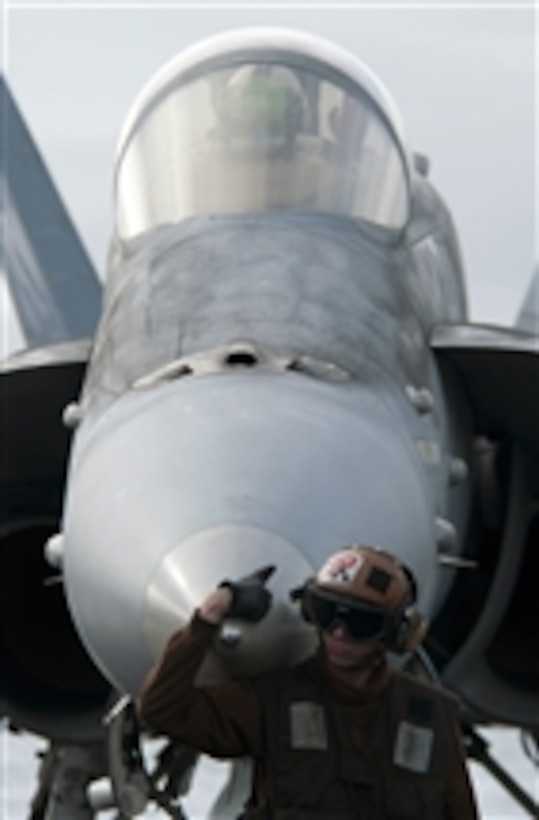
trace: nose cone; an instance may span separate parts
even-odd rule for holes
[[[267,565],[276,566],[276,572],[266,585],[272,596],[272,606],[263,620],[255,624],[244,621],[228,619],[223,625],[214,646],[214,669],[225,668],[231,674],[259,674],[291,660],[298,660],[312,648],[314,635],[299,616],[297,604],[290,604],[289,595],[291,580],[308,578],[313,569],[304,556],[291,544],[276,534],[252,526],[226,524],[195,533],[184,540],[162,559],[148,587],[144,617],[144,631],[148,644],[155,656],[161,651],[165,637],[187,620],[207,593],[225,579],[238,580],[230,577],[231,568],[245,576]]]
[[[290,589],[302,583],[336,549],[355,541],[381,546],[399,555],[415,571],[427,610],[437,569],[431,494],[415,446],[370,388],[356,384],[335,384],[292,373],[244,373],[191,377],[123,395],[92,428],[80,428],[72,462],[64,518],[66,540],[64,574],[69,606],[81,637],[100,668],[115,685],[134,694],[167,637],[223,578],[237,579],[265,565],[276,564],[277,570],[270,582],[275,608],[260,624],[227,624],[215,647],[215,657],[230,670],[258,671],[303,648],[302,625],[287,597]]]

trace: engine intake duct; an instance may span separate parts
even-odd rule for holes
[[[0,687],[0,701],[13,726],[48,736],[54,740],[68,742],[89,740],[101,736],[102,715],[110,695],[110,686],[93,664],[82,645],[74,628],[67,608],[61,581],[45,561],[43,546],[56,527],[56,521],[25,521],[4,534],[0,540],[2,617],[0,623],[0,665],[2,672]]]

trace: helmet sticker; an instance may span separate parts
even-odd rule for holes
[[[332,556],[321,569],[318,575],[318,582],[344,583],[344,584],[352,582],[358,574],[364,563],[364,559],[362,555],[352,551],[342,551]]]

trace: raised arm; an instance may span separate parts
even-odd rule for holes
[[[253,689],[248,682],[230,681],[213,684],[195,684],[195,677],[213,641],[219,625],[231,609],[233,594],[229,587],[221,587],[210,594],[185,628],[172,635],[159,662],[150,672],[142,686],[137,706],[140,719],[152,732],[168,735],[189,744],[214,757],[236,757],[246,755],[259,756],[262,745],[262,718],[259,702]]]

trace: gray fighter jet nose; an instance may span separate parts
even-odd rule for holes
[[[150,648],[155,657],[162,650],[164,639],[188,619],[207,594],[224,580],[237,580],[267,565],[275,565],[276,571],[266,585],[272,596],[272,605],[266,616],[255,624],[245,621],[228,619],[223,623],[214,647],[217,665],[221,661],[229,672],[236,674],[251,674],[263,672],[292,659],[298,659],[312,648],[313,633],[299,617],[298,606],[289,602],[289,591],[299,578],[306,579],[314,569],[296,547],[276,534],[253,526],[236,524],[219,526],[198,532],[184,540],[164,557],[149,584],[144,617],[144,631]],[[236,575],[231,578],[231,567]]]
[[[134,693],[169,635],[187,621],[192,611],[223,578],[237,579],[271,563],[278,569],[269,582],[275,604],[270,614],[257,625],[227,621],[215,646],[215,657],[230,670],[256,672],[301,649],[305,628],[288,599],[289,589],[302,583],[334,550],[356,541],[389,549],[413,568],[422,591],[421,604],[427,608],[436,581],[435,516],[426,474],[413,441],[397,429],[394,406],[387,407],[361,383],[336,384],[298,374],[242,373],[180,379],[126,394],[80,440],[74,458],[64,521],[66,539],[64,577],[71,613],[91,655],[117,687]]]

